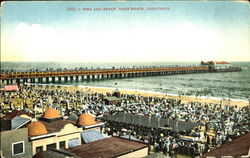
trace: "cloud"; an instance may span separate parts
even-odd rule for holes
[[[229,54],[234,54],[236,47],[240,53],[243,53],[250,49],[246,45],[245,39],[240,37],[234,38],[230,38],[230,35],[226,35],[220,32],[201,27],[192,23],[184,23],[175,27],[161,26],[156,28],[148,28],[146,27],[104,31],[97,30],[93,31],[75,30],[70,29],[58,32],[52,27],[46,27],[39,24],[33,24],[19,23],[16,27],[14,32],[3,36],[2,41],[2,61],[74,61],[81,62],[118,61],[180,61],[219,60],[226,60],[222,57],[225,57],[230,60]],[[240,56],[233,59],[237,59],[241,60]]]
[[[232,0],[238,3],[242,3],[249,4],[249,0]]]
[[[3,60],[8,60],[6,61],[13,60],[22,60],[33,61],[31,60],[40,61],[44,61],[48,59],[52,59],[56,57],[52,53],[55,47],[53,46],[56,35],[55,31],[52,28],[48,27],[44,27],[38,24],[35,24],[29,25],[25,23],[19,23],[16,27],[14,33],[10,33],[4,36],[3,41],[3,46],[2,50],[3,54]],[[47,58],[48,56],[53,58]]]

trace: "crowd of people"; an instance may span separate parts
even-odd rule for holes
[[[114,115],[120,112],[146,116],[154,116],[158,118],[166,118],[181,121],[194,122],[199,123],[199,126],[189,131],[183,131],[175,132],[168,130],[139,126],[128,124],[123,124],[110,121],[107,121],[102,131],[110,135],[121,136],[128,135],[148,144],[152,146],[154,151],[170,154],[174,151],[183,152],[185,147],[197,154],[201,154],[207,152],[210,148],[217,147],[233,139],[250,131],[250,106],[241,107],[219,104],[193,102],[183,103],[181,100],[175,99],[164,98],[125,94],[121,94],[121,101],[114,104],[106,104],[104,98],[112,94],[91,93],[79,90],[69,91],[64,89],[43,87],[28,85],[24,85],[15,93],[11,93],[3,91],[1,93],[1,99],[2,113],[5,113],[16,108],[20,108],[34,114],[35,113],[39,113],[38,109],[46,109],[46,107],[51,106],[60,110],[63,116],[69,115],[72,113],[78,114],[85,113],[90,113],[94,115],[99,119],[105,115]],[[14,98],[18,98],[22,100],[21,106],[14,105],[13,102]],[[182,136],[187,136],[193,138],[190,140],[182,139]],[[24,100],[31,99],[31,103],[30,105]]]
[[[160,68],[177,67],[198,67],[201,65],[152,65],[148,66],[144,65],[146,66],[124,66],[114,67],[116,66],[108,67],[76,67],[68,68],[70,67],[58,68],[44,68],[22,69],[12,69],[4,68],[0,70],[0,73],[14,73],[31,72],[51,72],[64,71],[68,71],[85,70],[105,70],[110,69],[108,70],[117,69],[128,69],[143,68],[147,69],[148,68]]]

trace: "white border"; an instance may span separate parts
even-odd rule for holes
[[[18,142],[12,143],[12,156],[17,156],[25,153],[25,142],[24,141],[20,141]],[[14,149],[13,151],[14,148],[15,143],[16,144],[20,144],[18,143],[23,143],[23,152],[22,153],[14,154]]]
[[[104,125],[103,121],[102,123],[92,124],[94,125],[81,126],[85,129],[87,129],[95,127]]]
[[[50,133],[48,134],[37,136],[30,137],[31,141],[32,140],[38,139],[51,136],[55,136],[57,134],[55,133]]]

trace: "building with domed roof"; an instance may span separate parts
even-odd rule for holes
[[[98,130],[101,128],[99,127],[105,124],[102,122],[98,122],[96,121],[94,116],[90,114],[86,113],[84,113],[80,115],[76,123],[76,124],[84,129],[87,129],[94,128]]]
[[[40,119],[47,122],[52,122],[57,120],[61,120],[63,118],[60,116],[60,112],[54,108],[48,107],[50,108],[46,109],[44,113],[42,118]]]
[[[95,118],[90,114],[86,113],[83,114],[82,113],[78,119],[77,124],[82,126],[86,126],[96,124]]]
[[[95,121],[95,116],[88,114],[82,114],[78,117],[77,115],[73,114],[67,119],[63,119],[59,111],[54,108],[50,107],[44,111],[44,113],[41,118],[38,118],[39,121],[32,122],[28,126],[28,136],[32,143],[32,151],[34,156],[37,152],[45,151],[51,149],[66,149],[70,147],[73,147],[81,145],[83,141],[82,134],[85,130],[89,130],[91,129],[95,130],[100,131],[100,127],[105,123]]]
[[[55,136],[52,136],[42,141],[47,143],[52,140],[57,140],[57,142],[53,150],[50,150],[52,144],[47,144],[49,145],[44,146],[43,152],[33,152],[34,157],[44,157],[51,158],[55,155],[75,157],[84,157],[88,158],[95,157],[142,157],[148,155],[148,148],[147,144],[126,139],[122,138],[115,137],[111,137],[101,133],[99,128],[105,123],[97,121],[94,115],[88,113],[84,113],[80,115],[75,123],[73,123],[75,126],[75,130],[78,126],[79,132],[74,132],[75,136],[80,136],[73,139],[72,138],[73,133],[69,134],[65,137],[65,134],[60,136],[58,132]],[[51,130],[56,127],[62,129],[58,126],[63,126],[63,121],[71,121],[70,119],[68,120],[59,120],[51,122],[43,122],[45,125],[49,133],[52,132]],[[60,148],[60,143],[62,138],[68,138],[68,146],[64,148]],[[41,141],[41,137],[39,137],[37,141]],[[67,132],[72,132],[72,128],[71,131],[67,130]],[[75,119],[75,115],[71,116]],[[59,132],[62,133],[62,131]],[[81,140],[81,142],[78,141]],[[40,148],[36,147],[38,149]]]
[[[72,147],[78,146],[85,142],[82,133],[87,130],[91,130],[100,131],[100,126],[104,125],[104,123],[95,121],[95,116],[88,114],[82,114],[78,117],[72,114],[71,119],[64,119],[60,115],[59,111],[53,108],[49,108],[45,110],[45,111],[42,117],[38,119],[40,121],[30,123],[28,126],[29,128],[29,136],[32,143],[32,147],[33,155],[39,152],[44,151],[51,149],[66,149]]]
[[[148,150],[147,145],[129,140],[125,140],[121,138],[112,137],[104,135],[100,131],[101,126],[105,123],[97,121],[94,115],[86,113],[81,114],[79,117],[77,115],[73,114],[68,117],[68,119],[64,119],[60,114],[60,112],[53,108],[49,108],[45,110],[43,115],[35,121],[31,122],[24,128],[19,129],[10,131],[13,136],[9,135],[3,138],[1,134],[1,140],[6,140],[12,138],[6,143],[1,144],[4,148],[3,153],[5,157],[13,157],[22,158],[35,156],[40,157],[46,155],[47,158],[53,157],[53,155],[59,156],[82,157],[82,155],[90,157],[95,156],[99,157],[104,156],[110,157],[111,156],[127,156],[132,157],[140,155],[147,155]],[[13,148],[9,149],[10,141]],[[96,150],[87,150],[92,147]],[[118,146],[114,151],[113,148]],[[112,149],[112,152],[109,150]]]
[[[148,148],[146,144],[138,143],[134,141],[114,137],[106,136],[100,132],[100,127],[105,123],[97,121],[94,115],[86,113],[81,114],[79,117],[73,113],[70,119],[63,119],[60,115],[59,111],[52,108],[48,108],[44,113],[42,117],[35,121],[28,124],[28,132],[27,136],[30,144],[31,144],[30,152],[33,156],[37,157],[46,155],[47,158],[54,157],[49,154],[58,155],[68,155],[72,156],[79,157],[87,155],[88,157],[95,156],[127,156],[131,157],[141,155],[147,155]],[[112,152],[109,150],[115,146],[118,146],[118,148]],[[92,147],[96,150],[87,150]]]
[[[31,123],[28,125],[28,135],[31,136],[37,136],[47,134],[48,132],[45,126],[42,122],[38,121],[35,121]]]
[[[55,109],[50,107],[50,108],[46,109],[42,117],[37,119],[40,121],[37,121],[33,122],[28,125],[28,131],[29,139],[31,140],[32,144],[32,151],[33,155],[34,155],[39,152],[44,151],[51,149],[66,149],[73,146],[70,145],[80,145],[81,143],[81,137],[80,133],[83,131],[81,127],[76,126],[76,121],[63,119],[63,118],[60,114],[60,112]]]

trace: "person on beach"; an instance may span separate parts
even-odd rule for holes
[[[20,87],[20,91],[16,94],[15,99],[9,96],[7,105],[1,100],[1,106],[15,109],[16,107],[11,104],[15,101],[25,100],[24,108],[30,109],[34,114],[35,110],[31,105],[42,108],[49,106],[55,105],[58,107],[62,108],[62,112],[68,116],[69,112],[81,114],[82,113],[89,113],[94,115],[97,117],[105,115],[113,115],[119,112],[135,114],[143,116],[155,116],[158,118],[167,118],[174,119],[178,121],[187,121],[196,122],[201,124],[200,130],[186,131],[184,133],[185,135],[194,137],[201,141],[205,139],[207,145],[202,149],[202,143],[197,143],[200,148],[193,144],[193,146],[199,154],[205,150],[208,151],[212,142],[212,146],[218,146],[230,140],[229,135],[237,137],[249,131],[250,115],[250,106],[243,107],[239,109],[235,106],[225,106],[225,108],[221,108],[220,105],[214,104],[195,102],[184,103],[180,100],[167,98],[162,98],[151,96],[147,96],[128,94],[121,95],[122,99],[121,105],[111,104],[106,105],[103,99],[105,95],[97,93],[92,93],[88,87],[86,91],[77,91],[59,90],[44,88],[37,88],[26,86]],[[155,146],[155,150],[164,152],[165,153],[169,153],[174,146],[177,148],[187,146],[187,144],[179,142],[179,140],[172,138],[174,137],[173,133],[168,133],[162,137],[158,132],[148,137],[148,140],[150,144]],[[131,125],[126,128],[139,138],[144,138],[157,129],[137,128],[130,129]],[[122,135],[121,128],[115,124],[111,124],[103,131],[108,131],[109,135],[113,135],[114,131],[120,135]],[[229,120],[232,124],[232,132],[228,132],[225,122]],[[215,138],[210,136],[208,133],[212,131],[210,130],[213,129],[215,134]],[[1,98],[6,98],[5,94],[1,92]],[[205,129],[205,133],[201,132],[203,127]],[[213,124],[215,128],[209,128]],[[220,120],[214,123],[213,120]]]

